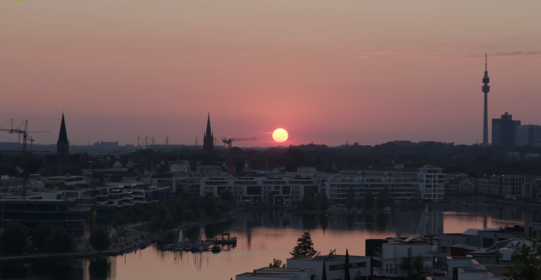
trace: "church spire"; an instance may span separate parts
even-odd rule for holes
[[[60,143],[64,143],[68,142],[67,133],[65,122],[64,114],[62,114],[61,126],[60,129],[58,141]]]
[[[208,153],[212,153],[213,152],[214,142],[214,137],[211,129],[210,116],[210,112],[208,115],[206,130],[204,134],[203,143],[203,151]]]
[[[69,161],[69,142],[67,136],[67,132],[65,122],[64,114],[62,114],[62,119],[61,124],[58,141],[57,142],[57,157],[58,163],[68,163]]]

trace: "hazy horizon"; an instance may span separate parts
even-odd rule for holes
[[[170,144],[194,145],[196,136],[201,145],[209,111],[215,137],[257,137],[258,141],[234,143],[235,146],[284,146],[314,143],[334,146],[357,142],[362,145],[373,145],[398,140],[454,142],[467,145],[482,142],[483,94],[481,90],[484,67],[484,53],[488,53],[490,84],[488,117],[492,120],[507,112],[524,124],[541,124],[540,96],[541,81],[536,74],[541,73],[541,36],[540,2],[531,0],[518,3],[506,1],[423,1],[409,2],[379,1],[258,1],[238,0],[158,1],[124,0],[98,2],[46,1],[0,1],[0,64],[2,103],[0,125],[12,119],[29,120],[30,130],[48,130],[52,132],[32,134],[38,144],[56,144],[62,113],[65,112],[68,137],[71,144],[84,145],[98,141],[119,141],[122,145],[135,143],[137,137],[153,137],[162,145],[168,136]],[[290,138],[284,143],[273,142],[271,135],[276,128],[285,128]],[[18,136],[0,132],[0,142],[16,141]]]

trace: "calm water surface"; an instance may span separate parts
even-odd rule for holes
[[[239,212],[232,221],[222,225],[193,230],[187,234],[190,239],[200,236],[207,238],[214,238],[226,231],[239,238],[237,247],[226,248],[220,253],[163,252],[154,246],[132,253],[103,260],[73,260],[51,263],[34,263],[15,265],[5,265],[0,267],[0,279],[89,279],[112,280],[155,279],[229,279],[238,274],[266,266],[275,258],[285,261],[300,235],[305,231],[309,231],[313,239],[315,249],[326,253],[335,248],[342,255],[348,247],[350,254],[365,255],[365,239],[387,237],[462,232],[469,228],[498,227],[521,224],[526,220],[541,218],[540,212],[524,211],[508,208],[502,208],[489,210],[470,208],[456,211],[394,211],[393,213],[358,217],[306,215],[296,215],[281,211],[271,212]]]

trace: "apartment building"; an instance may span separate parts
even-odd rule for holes
[[[373,270],[372,272],[374,276],[383,277],[395,278],[408,276],[409,272],[401,270],[400,266],[403,258],[409,258],[413,261],[414,258],[420,257],[423,261],[423,269],[427,268],[432,264],[431,245],[430,239],[421,237],[415,237],[402,238],[388,238],[380,241],[380,245],[375,247],[371,253],[373,258]]]
[[[494,175],[477,180],[477,189],[479,193],[522,197],[530,197],[535,194],[536,198],[539,194],[535,189],[536,184],[541,177],[541,176],[519,175]]]
[[[404,201],[412,199],[417,199],[421,196],[416,172],[377,171],[351,171],[347,170],[340,172],[340,175],[329,177],[324,184],[327,197],[338,203],[345,204],[349,195],[350,188],[352,189],[356,199],[363,199],[370,189],[375,197],[387,187],[390,196],[390,200],[400,200]]]
[[[294,178],[272,178],[262,177],[252,178],[248,177],[244,178],[218,177],[220,178],[201,178],[200,183],[200,191],[199,195],[205,195],[207,192],[217,196],[224,190],[231,190],[237,203],[242,204],[267,204],[271,193],[274,195],[274,205],[290,205],[295,201],[301,201],[310,188],[316,194],[320,191],[320,187],[315,179],[298,177]]]

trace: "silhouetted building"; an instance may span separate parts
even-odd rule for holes
[[[213,134],[211,130],[210,117],[210,115],[209,114],[207,123],[206,132],[204,133],[203,144],[203,151],[207,153],[212,153],[214,148],[214,138]]]
[[[517,128],[517,145],[520,146],[525,146],[527,145],[536,147],[541,145],[541,126],[537,125],[524,125]]]
[[[75,200],[35,199],[0,199],[0,227],[4,228],[10,222],[19,222],[26,226],[32,234],[39,224],[44,223],[49,223],[55,225],[62,225],[67,231],[75,237],[81,237],[84,233],[84,221],[85,213],[89,209],[77,208]]]
[[[483,146],[487,146],[488,144],[488,119],[487,106],[488,108],[487,101],[487,95],[490,90],[490,86],[488,85],[489,81],[487,66],[487,55],[485,55],[485,69],[484,76],[482,80],[484,85],[482,86],[482,90],[484,93],[484,112],[483,133]]]
[[[60,164],[64,163],[64,164],[69,162],[69,142],[67,136],[67,132],[65,122],[64,114],[62,114],[61,126],[60,128],[59,137],[57,143],[57,163]]]
[[[511,147],[517,145],[517,128],[521,125],[520,121],[516,120],[512,120],[512,116],[505,112],[500,119],[492,119],[492,145],[496,146]]]
[[[65,122],[64,114],[62,114],[61,126],[57,143],[57,151],[56,155],[46,156],[45,159],[45,163],[46,169],[48,173],[53,174],[51,173],[60,174],[69,173],[70,170],[73,170],[81,167],[82,157],[86,157],[86,155],[79,154],[75,155],[70,155],[69,148],[69,144]]]

